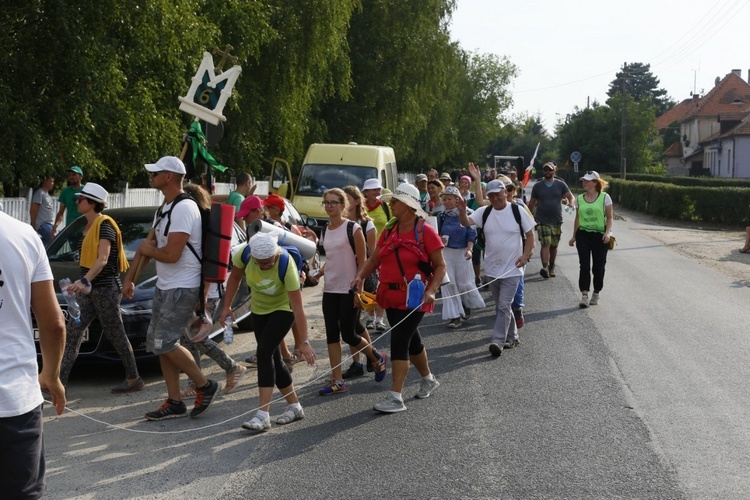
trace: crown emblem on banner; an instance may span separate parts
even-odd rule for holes
[[[213,56],[209,53],[204,51],[202,62],[192,80],[190,88],[185,96],[178,97],[180,104],[179,109],[214,125],[218,125],[220,121],[226,121],[226,117],[222,113],[227,100],[231,95],[233,87],[242,70],[237,64],[225,72],[221,71],[226,60],[236,61],[236,57],[228,54],[233,48],[227,44],[225,51],[215,50],[222,57],[218,66],[214,67]]]

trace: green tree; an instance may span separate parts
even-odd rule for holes
[[[668,97],[666,89],[659,88],[660,82],[658,78],[650,71],[650,64],[636,63],[626,63],[621,70],[616,73],[616,77],[610,84],[607,94],[610,98],[623,91],[633,97],[635,101],[639,102],[644,101],[652,104],[655,108],[656,117],[660,116],[677,103]]]

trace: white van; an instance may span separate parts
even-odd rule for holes
[[[351,144],[314,144],[310,145],[302,165],[297,185],[292,184],[289,168],[286,162],[275,159],[268,192],[274,192],[291,200],[299,212],[308,215],[310,219],[315,219],[319,228],[328,223],[328,218],[321,204],[323,191],[330,188],[354,185],[361,189],[365,181],[370,178],[378,178],[383,188],[383,192],[394,191],[398,182],[398,173],[394,151],[391,147]]]

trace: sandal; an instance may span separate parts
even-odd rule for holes
[[[249,421],[242,424],[242,429],[250,430],[256,432],[265,432],[271,428],[270,418],[262,419],[256,415]]]
[[[291,358],[283,358],[282,360],[285,364],[290,374],[293,372],[293,367],[298,361],[299,363],[299,358],[293,354]]]
[[[284,413],[277,418],[276,423],[280,425],[285,425],[304,418],[304,411],[302,407],[294,408],[289,405]]]
[[[255,355],[251,355],[247,357],[246,357],[244,361],[249,364],[253,365],[257,365],[257,356]]]

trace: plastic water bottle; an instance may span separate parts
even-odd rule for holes
[[[224,340],[225,344],[230,345],[233,341],[233,320],[231,316],[227,316],[225,319]]]
[[[67,310],[70,317],[76,322],[80,322],[80,307],[76,299],[75,294],[69,294],[67,291],[68,286],[71,284],[71,280],[68,278],[64,278],[59,281],[60,287],[67,302],[68,306]]]
[[[575,207],[569,203],[565,205],[564,208],[567,214],[571,216],[575,215]]]
[[[410,281],[407,286],[406,305],[408,309],[417,309],[423,301],[425,289],[425,285],[421,280],[421,274],[416,274],[413,280]]]

